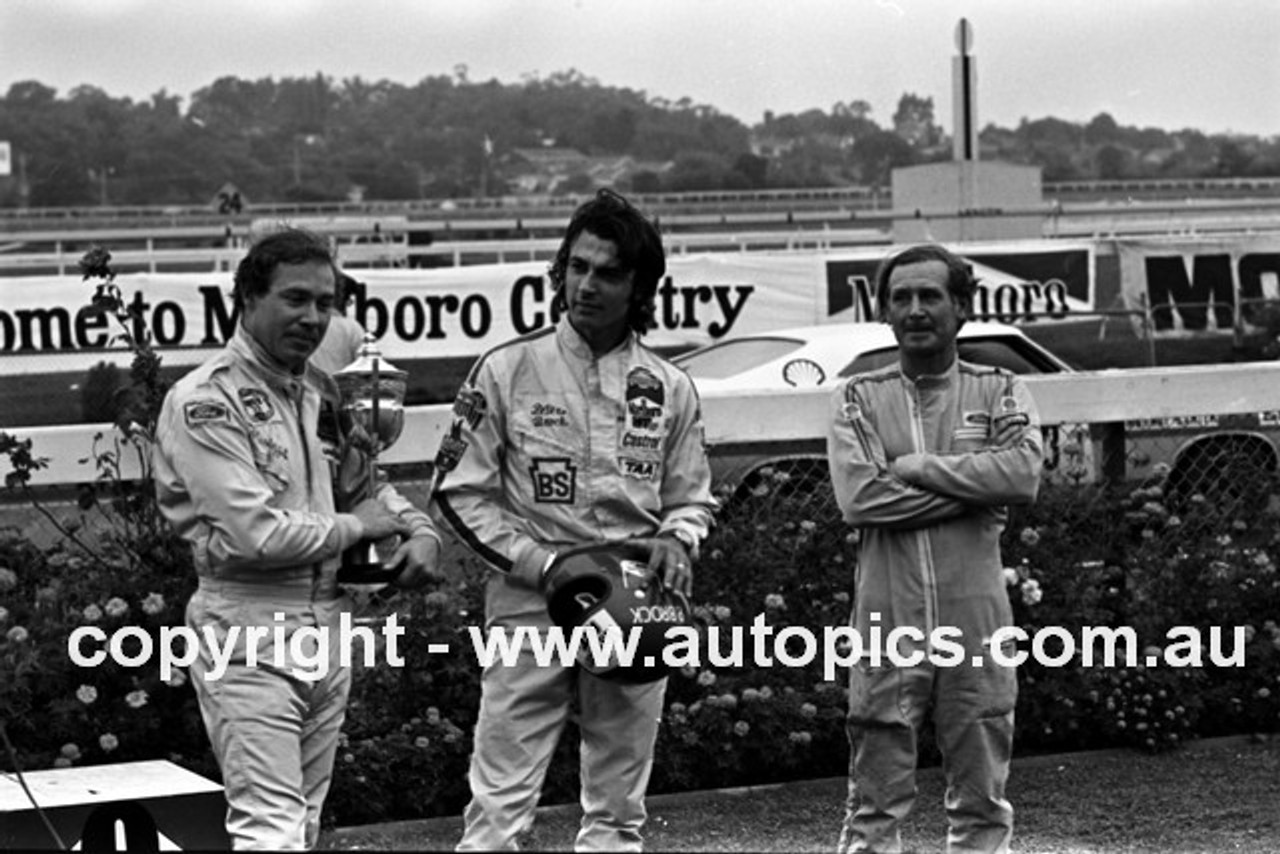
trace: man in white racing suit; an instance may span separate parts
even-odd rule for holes
[[[552,626],[538,582],[558,550],[587,542],[633,538],[650,549],[649,565],[669,586],[688,595],[698,546],[709,530],[713,505],[697,395],[689,376],[640,344],[637,338],[651,325],[656,289],[666,266],[657,228],[618,194],[603,190],[574,213],[550,273],[563,315],[558,324],[496,348],[478,360],[457,398],[453,428],[443,441],[437,463],[443,473],[434,506],[462,540],[492,567],[486,587],[486,630],[532,627],[544,633]],[[469,778],[472,792],[459,849],[514,849],[532,827],[540,790],[564,723],[574,716],[581,732],[582,824],[576,840],[577,850],[639,850],[645,800],[666,680],[636,685],[603,679],[579,667],[538,666],[525,648],[519,665],[486,667]]]
[[[157,424],[154,473],[159,508],[192,549],[199,585],[187,606],[186,623],[201,639],[191,677],[229,801],[225,825],[235,849],[298,849],[314,847],[351,684],[350,668],[340,664],[341,615],[351,604],[334,582],[342,551],[364,539],[406,536],[389,562],[403,567],[395,582],[410,587],[436,575],[439,541],[432,520],[384,483],[374,498],[361,495],[368,463],[341,428],[336,383],[306,361],[324,336],[338,275],[325,241],[301,230],[283,230],[254,243],[236,271],[234,297],[242,319],[224,350],[180,380],[167,394]],[[357,639],[349,661],[363,660]]]
[[[849,797],[839,851],[901,851],[899,825],[914,802],[917,735],[930,704],[947,780],[948,851],[1007,851],[1012,833],[1012,808],[1005,796],[1017,690],[1015,669],[992,659],[992,635],[1013,622],[998,549],[1008,504],[1033,502],[1038,489],[1043,453],[1038,414],[1023,381],[1004,370],[967,364],[957,359],[956,334],[971,311],[976,285],[968,264],[940,246],[912,246],[887,260],[877,274],[877,304],[881,318],[891,324],[899,344],[899,364],[849,378],[833,394],[828,443],[829,464],[838,503],[846,522],[861,529],[853,621],[864,646],[861,659],[851,668],[848,723],[851,752]],[[894,632],[906,637],[890,650],[885,640]]]

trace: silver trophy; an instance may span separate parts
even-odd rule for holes
[[[378,454],[397,441],[404,428],[404,402],[407,386],[407,374],[384,360],[373,335],[367,333],[356,360],[333,375],[341,394],[342,419],[351,441],[357,443],[368,457],[367,482],[351,497],[352,505],[363,498],[376,496],[378,489]],[[399,536],[377,541],[363,541],[344,552],[337,579],[342,584],[368,584],[389,583],[398,574],[398,570],[389,569],[385,562],[399,544]]]

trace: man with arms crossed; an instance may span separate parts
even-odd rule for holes
[[[405,535],[389,564],[404,567],[395,581],[409,587],[436,576],[439,541],[430,518],[384,483],[375,497],[360,497],[360,487],[367,482],[367,458],[352,444],[340,423],[337,387],[329,376],[307,363],[328,327],[338,273],[324,239],[289,228],[255,242],[236,270],[233,297],[241,319],[225,350],[180,380],[167,395],[159,417],[153,461],[159,506],[177,532],[191,544],[199,585],[186,609],[186,623],[203,641],[190,674],[227,793],[227,830],[235,848],[296,849],[314,847],[351,684],[350,669],[339,665],[340,617],[350,604],[334,581],[342,551],[362,540]],[[211,630],[219,649],[232,649],[223,673],[203,638]],[[328,634],[327,661],[323,659],[313,629]],[[285,647],[274,645],[281,628]],[[336,510],[335,497],[349,512]]]
[[[710,525],[713,502],[697,397],[689,376],[638,342],[652,324],[655,292],[666,269],[658,230],[621,196],[604,189],[575,212],[550,271],[560,315],[558,323],[492,350],[478,361],[457,397],[453,430],[445,439],[436,465],[444,472],[434,505],[458,536],[491,567],[486,590],[486,627],[489,631],[529,626],[545,633],[552,626],[539,582],[559,550],[588,542],[632,538],[649,549],[649,566],[674,590],[689,593],[693,558]],[[472,792],[459,849],[513,849],[531,828],[539,795],[558,737],[572,714],[580,729],[583,822],[575,843],[578,850],[640,850],[645,800],[666,680],[634,685],[602,679],[579,667],[537,666],[526,647],[519,665],[486,667],[469,779]]]
[[[838,504],[847,523],[861,529],[853,622],[868,648],[851,669],[847,728],[851,745],[849,800],[839,846],[840,852],[900,852],[899,826],[914,801],[917,734],[930,703],[947,784],[948,851],[1006,852],[1012,835],[1012,808],[1005,796],[1017,689],[1015,669],[993,661],[991,638],[998,629],[1013,623],[998,549],[1008,504],[1033,502],[1038,489],[1043,451],[1037,410],[1022,380],[1001,369],[972,365],[958,360],[956,334],[971,313],[976,283],[968,264],[940,246],[911,247],[887,259],[877,274],[877,307],[880,318],[891,325],[899,346],[899,364],[849,378],[833,395],[828,440],[829,463]],[[891,661],[887,649],[871,650],[872,627],[884,638],[895,628],[911,628],[915,637],[895,645],[899,657],[921,661]],[[943,627],[949,652],[930,643],[930,634]]]

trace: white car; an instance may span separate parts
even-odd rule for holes
[[[890,326],[882,323],[833,323],[759,333],[723,340],[677,356],[672,360],[691,375],[699,391],[751,391],[834,385],[843,378],[890,364],[897,359],[897,344]],[[1018,374],[1072,371],[1068,364],[1032,340],[1015,327],[997,323],[972,321],[963,324],[957,341],[961,360],[1004,367]]]
[[[750,334],[724,340],[675,356],[674,361],[690,374],[700,392],[777,390],[837,384],[844,377],[881,367],[897,359],[897,344],[890,327],[882,323],[833,323]],[[1232,491],[1242,481],[1277,470],[1280,415],[1271,411],[1239,416],[1142,420],[1125,423],[1125,479],[1142,480],[1163,475],[1167,491],[1187,496],[1198,493],[1211,498]],[[711,448],[711,459],[716,485],[735,490],[754,489],[765,473],[782,473],[801,489],[826,480],[825,442],[816,439],[782,445]],[[961,360],[1002,367],[1019,374],[1071,372],[1073,367],[1013,326],[990,322],[969,321],[961,328],[957,343]],[[1046,472],[1051,478],[1075,483],[1098,478],[1101,443],[1087,425],[1068,424],[1045,426]]]
[[[722,340],[674,357],[673,361],[691,375],[700,393],[773,390],[834,385],[850,375],[875,369],[898,360],[897,341],[887,323],[833,323],[763,332]],[[754,489],[763,473],[783,473],[799,489],[827,479],[825,446],[821,439],[778,447],[711,449],[712,472],[718,487]],[[1019,374],[1065,372],[1074,368],[1012,326],[991,322],[968,321],[960,328],[957,344],[961,360],[1002,367]],[[1053,426],[1045,428],[1047,467],[1056,470],[1069,465],[1084,480],[1089,449],[1086,430]]]

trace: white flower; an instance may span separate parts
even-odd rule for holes
[[[82,613],[82,617],[86,623],[95,623],[102,619],[103,615],[102,609],[94,602],[85,607]]]
[[[113,733],[105,733],[99,736],[99,747],[105,752],[111,752],[118,748],[119,744],[118,738]]]
[[[425,736],[419,736],[415,738],[414,743],[415,747],[422,749],[428,748],[430,744],[429,738]]]
[[[19,625],[13,627],[7,632],[6,637],[9,642],[17,644],[25,642],[29,637],[29,633],[25,627]]]
[[[85,684],[81,684],[76,692],[76,696],[79,701],[85,705],[90,705],[95,702],[98,697],[98,693],[95,687]]]
[[[805,702],[801,705],[800,712],[803,717],[810,718],[814,718],[817,714],[817,709],[814,704]]]
[[[16,573],[11,569],[7,567],[0,567],[0,592],[7,592],[14,589],[17,586],[18,580]]]
[[[161,593],[152,592],[142,601],[141,605],[142,609],[146,614],[154,616],[162,612],[166,606],[165,599]]]
[[[739,737],[745,737],[750,731],[750,726],[746,721],[740,720],[735,723],[733,730],[735,735]]]
[[[802,745],[809,745],[812,741],[812,736],[810,732],[806,731],[794,731],[789,733],[788,738],[791,743]]]
[[[149,697],[146,691],[142,689],[138,689],[127,694],[125,698],[126,703],[132,708],[136,709],[140,708],[148,703]]]
[[[1028,605],[1036,605],[1042,600],[1043,593],[1038,582],[1034,579],[1028,579],[1022,583],[1020,587],[1024,603]]]
[[[766,595],[764,602],[766,609],[775,610],[781,610],[785,608],[785,600],[781,594],[773,593]]]
[[[721,622],[727,622],[731,616],[731,611],[727,606],[717,605],[712,608],[712,614],[714,615],[715,619]]]
[[[108,615],[114,618],[122,617],[129,612],[129,607],[126,601],[119,597],[113,597],[105,603],[105,610]]]
[[[806,532],[812,532],[816,530],[817,526],[815,522],[808,520],[804,520],[799,523],[799,527]]]
[[[9,611],[4,607],[0,605],[0,624],[8,621],[9,615]]]
[[[1021,532],[1020,539],[1023,544],[1029,547],[1035,547],[1040,541],[1040,534],[1034,527],[1026,527]]]
[[[715,684],[716,680],[716,673],[709,671],[700,671],[697,677],[697,682],[700,686],[707,687]]]
[[[1007,586],[1011,586],[1016,585],[1019,581],[1019,575],[1017,569],[1010,567],[1005,567],[1002,571],[1004,580]]]
[[[60,755],[70,761],[74,761],[82,757],[79,747],[74,743],[65,743],[60,749]]]

